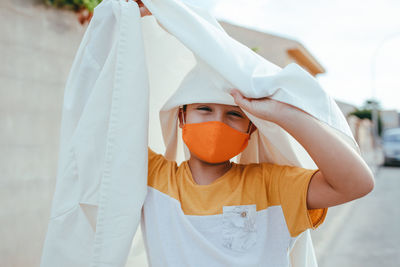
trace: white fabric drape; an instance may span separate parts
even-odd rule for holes
[[[177,125],[177,106],[191,101],[233,104],[233,100],[227,92],[230,88],[238,88],[248,97],[263,97],[267,96],[295,106],[309,113],[359,151],[346,121],[333,99],[321,88],[316,80],[296,64],[292,64],[283,69],[279,68],[227,35],[223,29],[206,9],[177,0],[142,0],[154,16],[140,18],[139,10],[135,2],[122,0],[104,0],[96,9],[77,53],[66,84],[62,117],[57,180],[49,224],[41,262],[41,267],[66,266],[89,266],[96,267],[125,266],[133,238],[139,224],[141,208],[146,194],[147,166],[147,146],[164,153],[168,159],[180,161],[185,159],[184,149]],[[279,126],[247,114],[258,128],[248,147],[238,158],[241,163],[260,162],[269,162],[315,168],[315,164],[301,145]],[[305,231],[290,253],[293,267],[317,266],[309,231]],[[186,89],[184,77],[197,64],[209,70],[221,90]],[[178,91],[171,97],[172,93],[179,87]]]

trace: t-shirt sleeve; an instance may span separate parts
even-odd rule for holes
[[[308,187],[312,177],[319,169],[306,169],[301,167],[284,165],[268,164],[269,169],[268,174],[270,193],[275,195],[282,208],[288,229],[292,237],[297,236],[308,228],[315,229],[322,224],[326,216],[327,208],[315,209],[307,209],[307,199]]]

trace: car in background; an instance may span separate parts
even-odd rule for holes
[[[382,137],[382,145],[384,156],[384,165],[391,165],[396,163],[400,163],[400,128],[390,128],[392,129],[387,129],[383,132]]]

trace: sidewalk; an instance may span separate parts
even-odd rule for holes
[[[399,243],[400,233],[397,229],[400,224],[400,210],[394,207],[394,203],[398,203],[398,197],[400,194],[400,168],[385,168],[380,166],[383,161],[382,149],[378,149],[376,153],[372,151],[365,151],[361,154],[374,173],[376,182],[374,190],[365,197],[345,204],[329,208],[325,222],[317,229],[311,232],[318,261],[319,267],[331,267],[335,266],[348,267],[356,267],[397,266],[400,261],[400,247]]]

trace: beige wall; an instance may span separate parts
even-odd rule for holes
[[[54,189],[57,164],[59,132],[64,86],[74,55],[82,37],[84,29],[77,21],[73,13],[44,7],[41,0],[0,0],[0,7],[0,199],[0,266],[17,267],[39,266],[40,257],[47,226]]]

